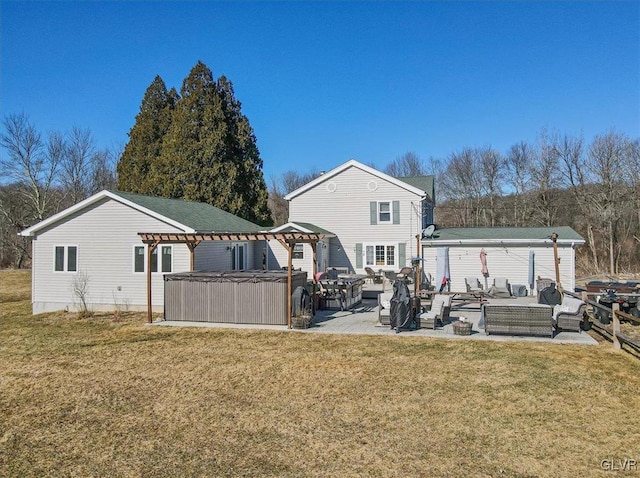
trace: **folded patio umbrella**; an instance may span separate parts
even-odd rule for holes
[[[489,272],[487,267],[486,252],[483,247],[480,252],[480,259],[482,267],[481,268],[481,272],[484,278],[484,289],[487,290],[488,288],[488,280]]]
[[[440,285],[440,293],[446,286],[450,280],[449,253],[449,247],[437,247],[436,250],[436,280],[435,284]]]
[[[529,265],[528,274],[529,288],[530,288],[532,295],[535,283],[535,253],[532,249],[529,252]]]

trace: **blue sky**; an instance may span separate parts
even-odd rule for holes
[[[140,2],[21,2],[3,0],[0,4],[1,38],[0,114],[24,112],[41,131],[68,131],[74,126],[91,129],[98,147],[125,145],[146,88],[157,74],[177,89],[199,59],[217,76],[228,76],[257,136],[267,182],[286,171],[327,170],[353,158],[380,168],[410,150],[425,158],[443,158],[467,146],[492,146],[503,152],[518,141],[533,141],[544,127],[587,139],[612,129],[638,139],[640,133],[640,1],[585,2],[431,2]]]

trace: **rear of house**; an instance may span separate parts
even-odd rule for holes
[[[332,170],[285,196],[289,203],[289,221],[293,223],[310,223],[332,234],[324,251],[323,261],[318,264],[319,271],[330,267],[336,267],[360,274],[365,274],[365,267],[388,270],[397,270],[409,264],[411,257],[419,253],[416,238],[433,217],[433,204],[432,199],[433,177],[405,178],[393,178],[353,159]],[[311,257],[311,250],[306,246],[301,248],[301,255]]]

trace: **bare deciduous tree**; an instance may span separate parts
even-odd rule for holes
[[[512,223],[515,226],[520,226],[528,223],[528,219],[530,216],[530,202],[527,197],[532,190],[532,182],[531,173],[536,156],[535,150],[532,146],[525,142],[519,142],[512,146],[509,150],[505,159],[505,181],[507,186],[512,189],[514,196]]]
[[[5,149],[7,155],[0,157],[0,178],[25,186],[21,191],[25,201],[25,205],[32,214],[35,220],[43,220],[51,211],[57,209],[53,203],[57,196],[54,189],[60,163],[62,159],[59,135],[53,134],[49,136],[49,141],[45,144],[40,134],[24,114],[12,114],[5,117],[3,121],[4,131],[0,136],[0,146]]]
[[[301,174],[291,170],[284,173],[279,177],[272,176],[269,191],[268,205],[272,215],[275,226],[285,224],[288,220],[288,202],[283,198],[289,193],[303,186],[323,174],[315,170],[305,174]]]
[[[394,177],[407,177],[424,176],[428,174],[424,161],[414,152],[407,152],[387,165],[383,172]]]
[[[66,153],[61,164],[61,180],[68,197],[70,203],[74,204],[86,198],[90,190],[90,185],[92,177],[91,164],[92,158],[95,151],[95,145],[90,130],[74,127],[71,132],[67,144]]]

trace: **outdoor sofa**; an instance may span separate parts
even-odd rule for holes
[[[553,337],[554,327],[553,308],[547,305],[537,304],[519,305],[521,304],[483,304],[482,309],[482,319],[486,334],[529,335]]]

